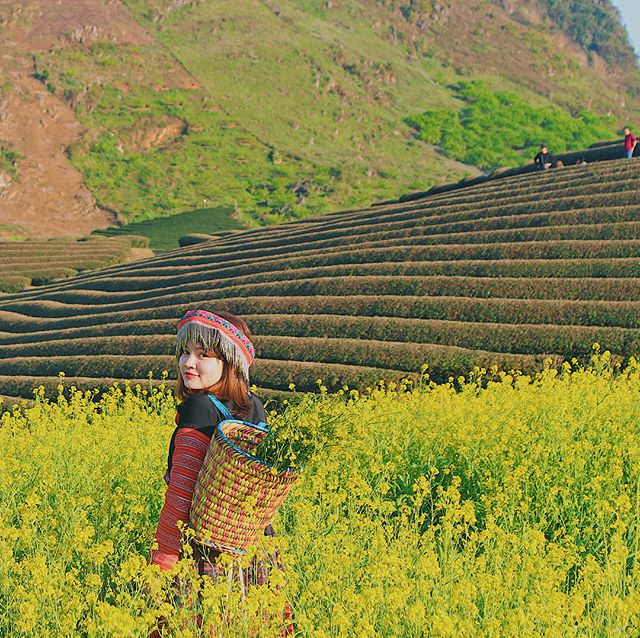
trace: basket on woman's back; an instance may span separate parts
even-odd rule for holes
[[[245,553],[274,518],[278,509],[288,494],[293,484],[298,477],[298,473],[290,470],[277,470],[272,466],[251,453],[269,433],[265,424],[254,425],[243,421],[228,419],[219,424],[211,441],[198,477],[191,506],[190,523],[199,542],[219,550],[232,553]]]

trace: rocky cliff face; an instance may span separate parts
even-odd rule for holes
[[[254,220],[267,221],[359,204],[478,172],[455,163],[412,135],[403,118],[429,108],[456,107],[450,85],[464,78],[481,78],[493,86],[520,92],[533,102],[551,103],[573,113],[588,109],[627,121],[640,114],[633,98],[640,82],[635,58],[629,58],[630,45],[609,0],[429,0],[256,0],[211,2],[200,0],[56,0],[1,0],[0,147],[16,153],[15,177],[4,175],[0,189],[0,236],[78,234],[113,223],[115,214],[124,220],[175,213],[213,201],[234,205]],[[305,184],[305,197],[299,198],[299,184]],[[188,103],[202,105],[194,111],[183,106]]]
[[[87,0],[48,2],[41,0],[22,2],[0,0],[0,56],[2,63],[0,70],[0,147],[10,148],[19,158],[13,175],[5,177],[0,185],[0,238],[49,237],[88,234],[91,230],[113,224],[116,220],[115,214],[98,206],[93,195],[84,182],[84,177],[69,160],[67,149],[84,132],[73,105],[51,93],[43,83],[34,77],[33,54],[57,47],[86,46],[103,38],[116,42],[143,44],[152,39],[134,20],[120,2]]]

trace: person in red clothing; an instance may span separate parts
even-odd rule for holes
[[[636,137],[633,135],[628,127],[625,127],[624,132],[625,133],[624,142],[625,156],[629,159],[633,157],[634,151],[636,146],[638,142]]]
[[[178,521],[188,524],[194,489],[210,441],[218,424],[223,420],[234,418],[253,423],[266,422],[266,414],[262,403],[249,389],[249,368],[255,356],[249,328],[243,320],[230,313],[222,312],[214,313],[202,309],[187,311],[178,324],[176,355],[178,367],[177,395],[181,401],[176,416],[176,427],[170,441],[165,479],[167,490],[155,534],[157,546],[150,554],[150,562],[164,570],[172,567],[182,556],[182,541]],[[221,553],[218,549],[204,545],[194,540],[191,544],[192,554],[198,574],[218,579],[222,573],[216,562]],[[237,574],[243,590],[252,585],[265,584],[271,568],[282,569],[276,553],[262,560],[254,560],[251,566]],[[289,622],[283,629],[283,635],[292,635],[292,626]],[[275,536],[273,529],[268,525],[264,535]],[[291,621],[291,608],[288,607],[284,618]]]

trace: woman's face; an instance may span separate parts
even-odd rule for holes
[[[208,388],[214,385],[221,379],[224,365],[222,360],[217,358],[215,354],[206,352],[200,344],[188,341],[182,354],[179,359],[179,368],[186,388],[194,390],[200,390]]]

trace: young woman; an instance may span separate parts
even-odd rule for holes
[[[212,437],[218,424],[226,419],[235,418],[255,424],[267,419],[261,400],[249,391],[249,367],[253,361],[255,353],[248,326],[242,319],[226,312],[214,313],[203,310],[189,310],[178,323],[176,354],[178,366],[178,396],[181,400],[176,417],[176,428],[171,438],[165,478],[168,487],[155,536],[159,548],[152,552],[151,561],[166,570],[179,560],[182,547],[178,520],[187,523],[197,477]],[[193,555],[200,573],[213,575],[212,571],[219,552],[193,543]],[[273,534],[272,528],[267,528],[265,534]]]
[[[255,357],[255,350],[250,338],[251,334],[246,323],[230,313],[222,312],[214,313],[199,309],[187,311],[178,324],[176,351],[178,370],[177,394],[181,401],[176,416],[176,427],[170,441],[167,472],[164,477],[168,487],[155,535],[158,548],[152,551],[150,561],[165,569],[172,567],[181,557],[182,543],[178,521],[188,522],[195,484],[210,441],[218,424],[223,420],[233,418],[253,423],[266,422],[266,413],[260,400],[249,391],[249,368]],[[215,563],[220,551],[192,541],[193,557],[199,574],[217,578],[220,573]],[[263,584],[270,570],[267,561],[254,561],[253,566],[239,573],[243,588],[253,584]],[[273,567],[281,568],[276,555],[268,558]],[[265,530],[266,535],[274,535],[273,529],[269,525]],[[286,617],[291,618],[289,609]]]

